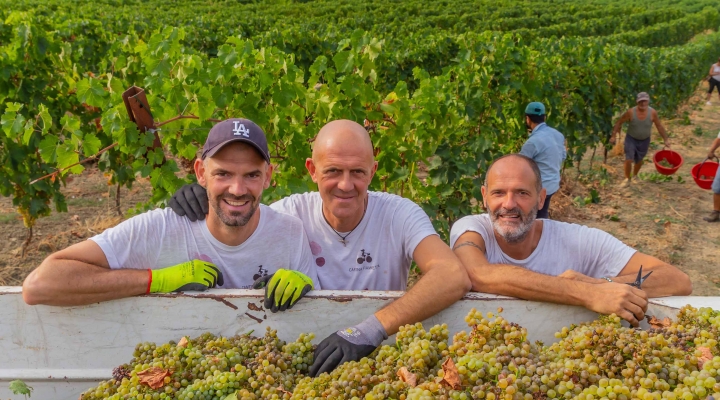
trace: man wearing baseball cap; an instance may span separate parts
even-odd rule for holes
[[[200,157],[195,161],[194,168],[199,184],[206,188],[211,210],[206,219],[193,222],[174,213],[170,208],[153,210],[136,216],[87,240],[50,255],[23,282],[23,297],[27,303],[67,306],[86,304],[149,293],[203,290],[218,286],[225,288],[252,288],[257,283],[267,287],[266,308],[276,311],[289,308],[317,284],[317,276],[309,243],[300,219],[274,210],[260,203],[263,190],[269,187],[273,169],[271,164],[265,135],[259,126],[247,119],[229,119],[216,124],[209,133]]]
[[[530,102],[525,109],[525,123],[530,132],[530,136],[521,149],[520,154],[534,160],[540,169],[543,188],[547,191],[543,207],[537,211],[537,218],[549,218],[549,207],[552,195],[560,188],[562,164],[566,157],[565,140],[563,134],[546,124],[546,112],[544,104],[539,102]]]
[[[637,94],[636,100],[637,106],[626,111],[617,122],[614,127],[610,141],[611,144],[615,144],[617,135],[620,131],[623,124],[627,122],[628,126],[627,132],[624,144],[625,160],[624,167],[625,178],[620,186],[625,187],[633,183],[637,183],[637,175],[642,165],[649,148],[652,127],[653,123],[663,138],[665,147],[670,148],[669,140],[665,129],[659,119],[657,112],[653,108],[649,107],[650,98],[647,92],[641,92]]]

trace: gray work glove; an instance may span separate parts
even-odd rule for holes
[[[329,336],[320,343],[314,353],[314,361],[310,369],[310,376],[315,377],[325,372],[331,372],[338,366],[348,361],[357,361],[371,354],[388,336],[384,328],[374,314],[361,323],[355,326],[341,330]]]
[[[202,220],[209,211],[209,203],[206,189],[196,183],[183,186],[173,195],[168,204],[171,209],[177,214],[181,216],[187,216],[191,221]]]

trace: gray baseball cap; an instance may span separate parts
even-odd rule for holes
[[[639,102],[645,100],[649,101],[650,99],[650,97],[648,93],[644,92],[641,92],[637,94],[636,98],[636,102]]]
[[[203,148],[201,159],[205,159],[212,156],[223,147],[232,142],[243,142],[252,145],[269,164],[270,159],[266,136],[261,128],[256,124],[248,119],[240,118],[232,118],[220,122],[213,126],[210,130]]]

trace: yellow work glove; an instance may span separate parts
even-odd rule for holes
[[[258,289],[265,288],[265,308],[273,312],[282,311],[289,309],[301,298],[308,292],[314,288],[312,280],[307,276],[300,272],[295,270],[279,269],[274,274],[265,276],[257,279],[253,285],[253,289]]]
[[[186,291],[203,291],[224,283],[222,274],[214,264],[200,260],[193,260],[173,266],[156,270],[150,270],[150,281],[148,284],[148,293],[164,293]]]

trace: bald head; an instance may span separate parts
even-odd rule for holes
[[[323,214],[330,225],[337,231],[348,232],[355,228],[364,216],[368,188],[377,169],[377,163],[374,159],[372,143],[368,134],[364,127],[357,123],[349,120],[336,120],[325,125],[320,131],[316,137],[311,158],[306,159],[306,167],[312,178],[313,182],[317,183],[319,192],[323,202]]]
[[[362,125],[350,120],[336,120],[330,122],[323,126],[316,137],[313,148],[312,156],[313,160],[317,160],[329,152],[334,153],[350,153],[358,157],[366,158],[370,162],[374,161],[373,146],[368,133]]]
[[[534,185],[538,193],[542,190],[542,180],[540,171],[536,162],[528,157],[521,154],[507,154],[493,161],[486,172],[484,186],[488,188],[488,183],[492,174],[497,175],[499,174],[505,176],[509,174],[524,176],[530,176],[534,175]]]

